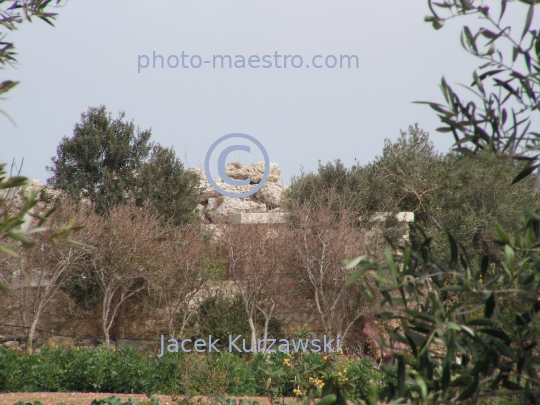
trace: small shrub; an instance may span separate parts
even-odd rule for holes
[[[82,348],[73,350],[43,347],[40,352],[29,355],[0,348],[0,392],[37,392],[41,391],[64,392],[75,392],[143,393],[149,396],[153,394],[184,395],[189,403],[193,402],[191,397],[202,395],[217,403],[229,396],[270,396],[274,398],[295,395],[295,389],[305,390],[313,384],[309,377],[320,379],[326,382],[335,377],[329,372],[342,366],[340,362],[326,361],[322,355],[312,353],[291,355],[279,352],[270,354],[260,353],[242,357],[226,351],[208,354],[188,353],[165,353],[161,358],[137,351],[126,345],[117,350],[101,347],[96,349]],[[344,385],[350,399],[365,398],[370,380],[381,386],[383,382],[382,374],[376,371],[368,360],[348,362],[346,378],[355,385]],[[159,405],[154,402],[139,405]],[[270,377],[270,386],[265,385]],[[111,405],[119,404],[107,402]]]

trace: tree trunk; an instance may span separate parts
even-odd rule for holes
[[[32,352],[33,344],[33,340],[37,324],[39,319],[39,315],[38,315],[33,318],[30,327],[28,331],[26,340],[25,349],[27,354],[31,354]]]
[[[251,336],[253,348],[253,353],[257,353],[258,352],[257,347],[257,340],[255,324],[254,323],[252,314],[251,313],[248,317],[248,320],[251,331]]]
[[[268,312],[263,310],[259,307],[256,308],[263,314],[263,315],[265,319],[264,325],[263,336],[263,352],[266,352],[268,334],[269,322],[273,314],[275,307],[275,302],[271,300],[272,304],[269,311]]]
[[[110,308],[110,300],[109,295],[107,291],[105,291],[103,299],[102,316],[102,329],[104,336],[104,343],[106,347],[110,347],[109,328],[107,324],[108,316]]]

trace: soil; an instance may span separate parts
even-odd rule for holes
[[[147,400],[146,395],[142,394],[83,393],[77,392],[72,393],[58,392],[29,392],[27,393],[6,393],[0,394],[0,405],[12,405],[19,401],[31,402],[40,401],[45,405],[56,405],[63,402],[67,405],[89,405],[95,399],[103,399],[113,395],[119,398],[124,402],[131,398],[141,401]],[[271,405],[266,397],[241,397],[236,400],[245,399],[249,401],[257,401],[262,405]],[[176,404],[169,395],[155,395],[156,398],[159,398],[161,404],[166,405],[172,405]]]

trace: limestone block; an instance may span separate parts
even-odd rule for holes
[[[242,199],[222,196],[218,198],[209,198],[207,207],[210,218],[213,220],[228,218],[233,214],[240,213],[262,213],[266,212],[266,206],[263,204],[259,204],[253,201]]]
[[[265,165],[263,161],[255,163],[248,166],[244,167],[239,163],[230,163],[226,165],[226,173],[231,179],[244,180],[249,178],[251,183],[258,184],[262,179],[265,169]],[[270,162],[270,168],[269,175],[267,179],[268,182],[276,182],[280,179],[281,171],[279,165],[276,163]]]
[[[231,217],[231,224],[246,224],[269,223],[286,223],[287,219],[287,214],[277,212],[279,213],[234,213]]]
[[[278,183],[266,182],[260,190],[255,193],[256,198],[263,201],[267,206],[272,207],[279,207],[281,204],[283,194],[287,187]]]

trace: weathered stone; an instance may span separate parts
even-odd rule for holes
[[[199,194],[199,203],[203,203],[207,202],[210,198],[217,198],[223,195],[219,191],[215,190],[213,186],[209,183],[203,170],[196,168],[190,168],[189,171],[196,173],[199,177],[199,183],[197,187]],[[251,184],[243,186],[232,186],[226,183],[220,179],[214,179],[217,186],[222,190],[229,193],[238,194],[248,192],[252,190],[256,185]]]
[[[265,171],[265,165],[263,161],[255,163],[248,166],[244,167],[239,163],[230,163],[226,165],[226,172],[229,177],[233,179],[241,180],[250,179],[251,184],[257,184],[261,181]],[[279,165],[276,163],[270,162],[270,168],[269,175],[267,179],[268,182],[276,182],[280,179],[281,171]]]
[[[256,198],[263,201],[268,207],[272,208],[279,207],[281,204],[282,196],[287,187],[283,185],[278,183],[266,182],[260,190],[255,193]]]
[[[240,213],[253,213],[257,212],[262,213],[266,212],[266,206],[263,204],[259,204],[253,201],[242,199],[222,196],[218,198],[210,198],[208,201],[208,214],[212,220],[228,218],[233,214]]]
[[[14,341],[8,341],[3,343],[3,346],[9,348],[13,347],[17,347],[21,344],[17,341],[13,340]]]
[[[287,215],[284,213],[272,212],[274,213],[236,213],[231,215],[231,224],[246,224],[269,223],[287,223]]]
[[[205,219],[205,215],[204,211],[205,209],[204,205],[200,204],[199,203],[196,207],[195,211],[200,218],[204,220]]]
[[[74,341],[72,338],[60,336],[53,336],[48,339],[47,345],[52,348],[59,347],[57,348],[72,349],[75,347]]]
[[[93,338],[84,338],[86,339],[82,339],[79,343],[79,345],[84,346],[95,346],[97,343],[95,339]]]

